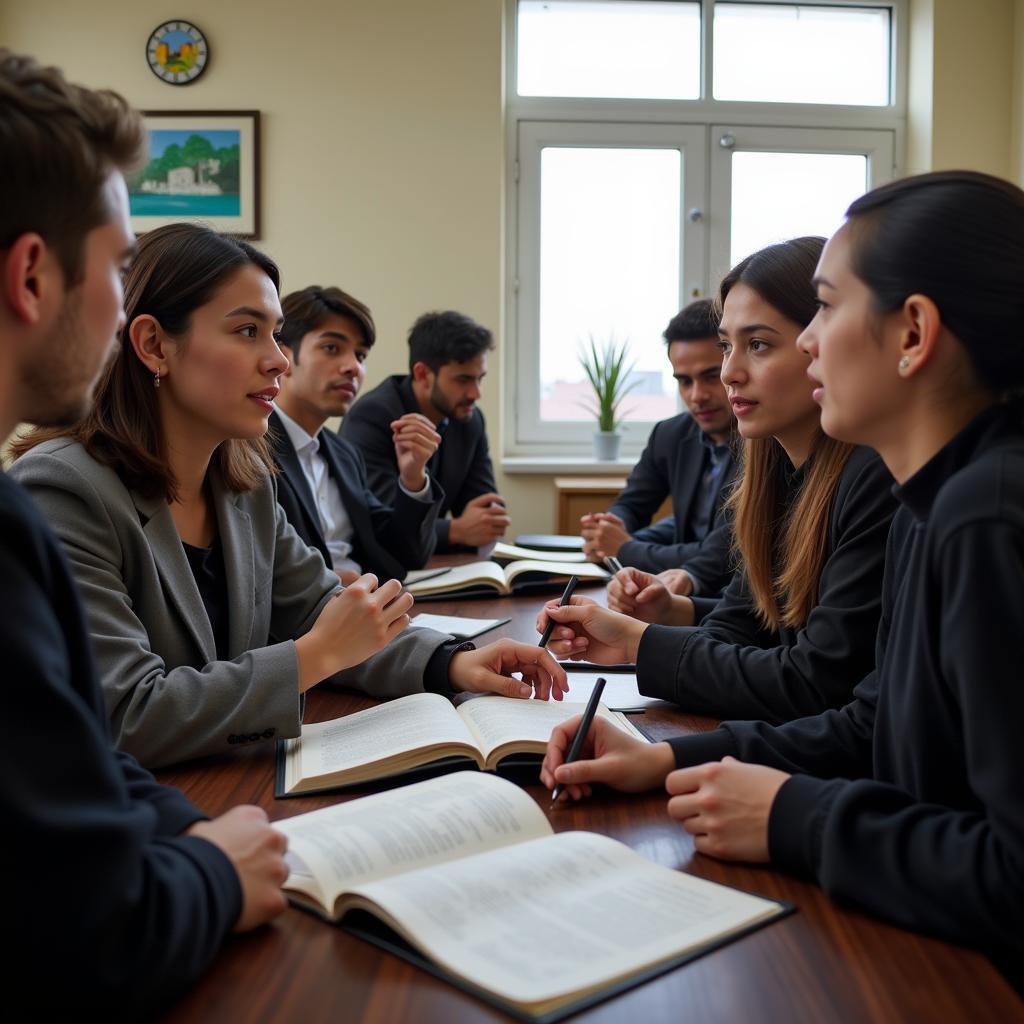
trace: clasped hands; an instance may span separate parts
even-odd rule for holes
[[[606,512],[600,512],[583,515],[580,521],[584,552],[590,560],[598,563],[608,557],[616,556],[624,543],[631,539],[631,534],[627,531],[623,520],[616,515]]]

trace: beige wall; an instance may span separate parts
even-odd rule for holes
[[[1014,141],[1020,118],[1021,73],[1016,39],[1020,33],[1020,15],[1024,5],[1018,0],[911,0],[909,91],[906,168],[909,174],[931,169],[967,167],[1010,178],[1017,173],[1019,140]]]
[[[503,239],[502,0],[227,0],[173,9],[150,0],[4,0],[0,5],[0,41],[63,67],[75,81],[115,87],[142,108],[258,108],[262,113],[263,247],[282,264],[286,290],[314,282],[340,284],[371,304],[380,326],[380,339],[369,363],[368,385],[404,368],[406,327],[428,308],[458,307],[501,333]],[[1024,0],[911,0],[911,78],[907,170],[968,165],[1003,175],[1022,174]],[[180,89],[161,83],[146,68],[142,52],[150,31],[170,14],[196,20],[211,41],[211,65],[200,81]],[[500,476],[498,485],[510,500],[514,532],[553,530],[555,502],[549,478]],[[496,457],[501,453],[501,357],[493,358],[483,404]]]

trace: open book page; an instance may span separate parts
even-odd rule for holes
[[[427,746],[460,743],[477,749],[477,742],[447,699],[436,693],[414,694],[331,721],[302,726],[298,758],[301,777],[308,778],[372,763]]]
[[[524,560],[509,563],[505,568],[505,576],[511,586],[519,575],[533,572],[542,573],[549,576],[567,576],[576,575],[580,580],[605,581],[612,577],[603,567],[587,562],[576,563],[559,561]]]
[[[579,564],[587,561],[586,555],[581,551],[546,551],[505,543],[500,541],[495,544],[491,557],[496,559],[509,560],[524,559],[528,560]]]
[[[491,754],[506,744],[513,744],[522,747],[535,742],[543,750],[555,726],[585,710],[585,703],[571,703],[555,701],[525,700],[496,696],[484,696],[465,701],[459,707],[458,712],[474,734],[481,750],[490,763]],[[597,713],[633,736],[646,740],[623,716],[609,711],[603,704],[599,704]]]
[[[507,589],[505,573],[497,563],[490,561],[479,561],[463,565],[451,567],[448,571],[434,579],[426,579],[417,583],[406,582],[406,589],[414,595],[418,593],[427,594],[470,585],[474,583],[479,584],[483,581],[492,581],[497,591],[504,593]]]
[[[606,679],[606,685],[602,695],[602,701],[609,709],[638,708],[654,703],[660,703],[659,699],[640,695],[636,673],[615,673],[598,671],[566,671],[570,690],[564,695],[565,700],[586,703],[599,677]]]
[[[419,613],[409,622],[412,627],[428,628],[440,633],[447,633],[459,638],[469,638],[477,636],[509,621],[508,618],[483,619],[459,616],[447,616],[425,613]]]
[[[329,912],[338,894],[349,887],[414,868],[423,867],[552,833],[546,818],[533,799],[520,788],[496,776],[475,772],[460,772],[275,822],[275,827],[289,836],[288,862],[293,872],[284,886],[314,895]]]
[[[619,842],[593,833],[569,832],[419,870],[359,887],[356,892],[386,911],[391,923],[433,960],[451,972],[518,1004],[543,1004],[571,993],[578,996],[629,976],[780,911],[778,904],[648,862]]]

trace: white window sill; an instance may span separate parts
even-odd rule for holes
[[[542,456],[506,456],[501,459],[501,468],[504,473],[510,475],[549,475],[553,474],[590,476],[597,475],[627,475],[635,466],[638,456],[625,456],[613,461],[596,460],[592,457]]]

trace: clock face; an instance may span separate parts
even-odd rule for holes
[[[161,25],[153,31],[147,44],[146,54],[149,67],[157,77],[170,84],[177,85],[186,85],[198,78],[206,68],[208,57],[208,46],[204,35],[197,27],[187,21],[175,20]]]

